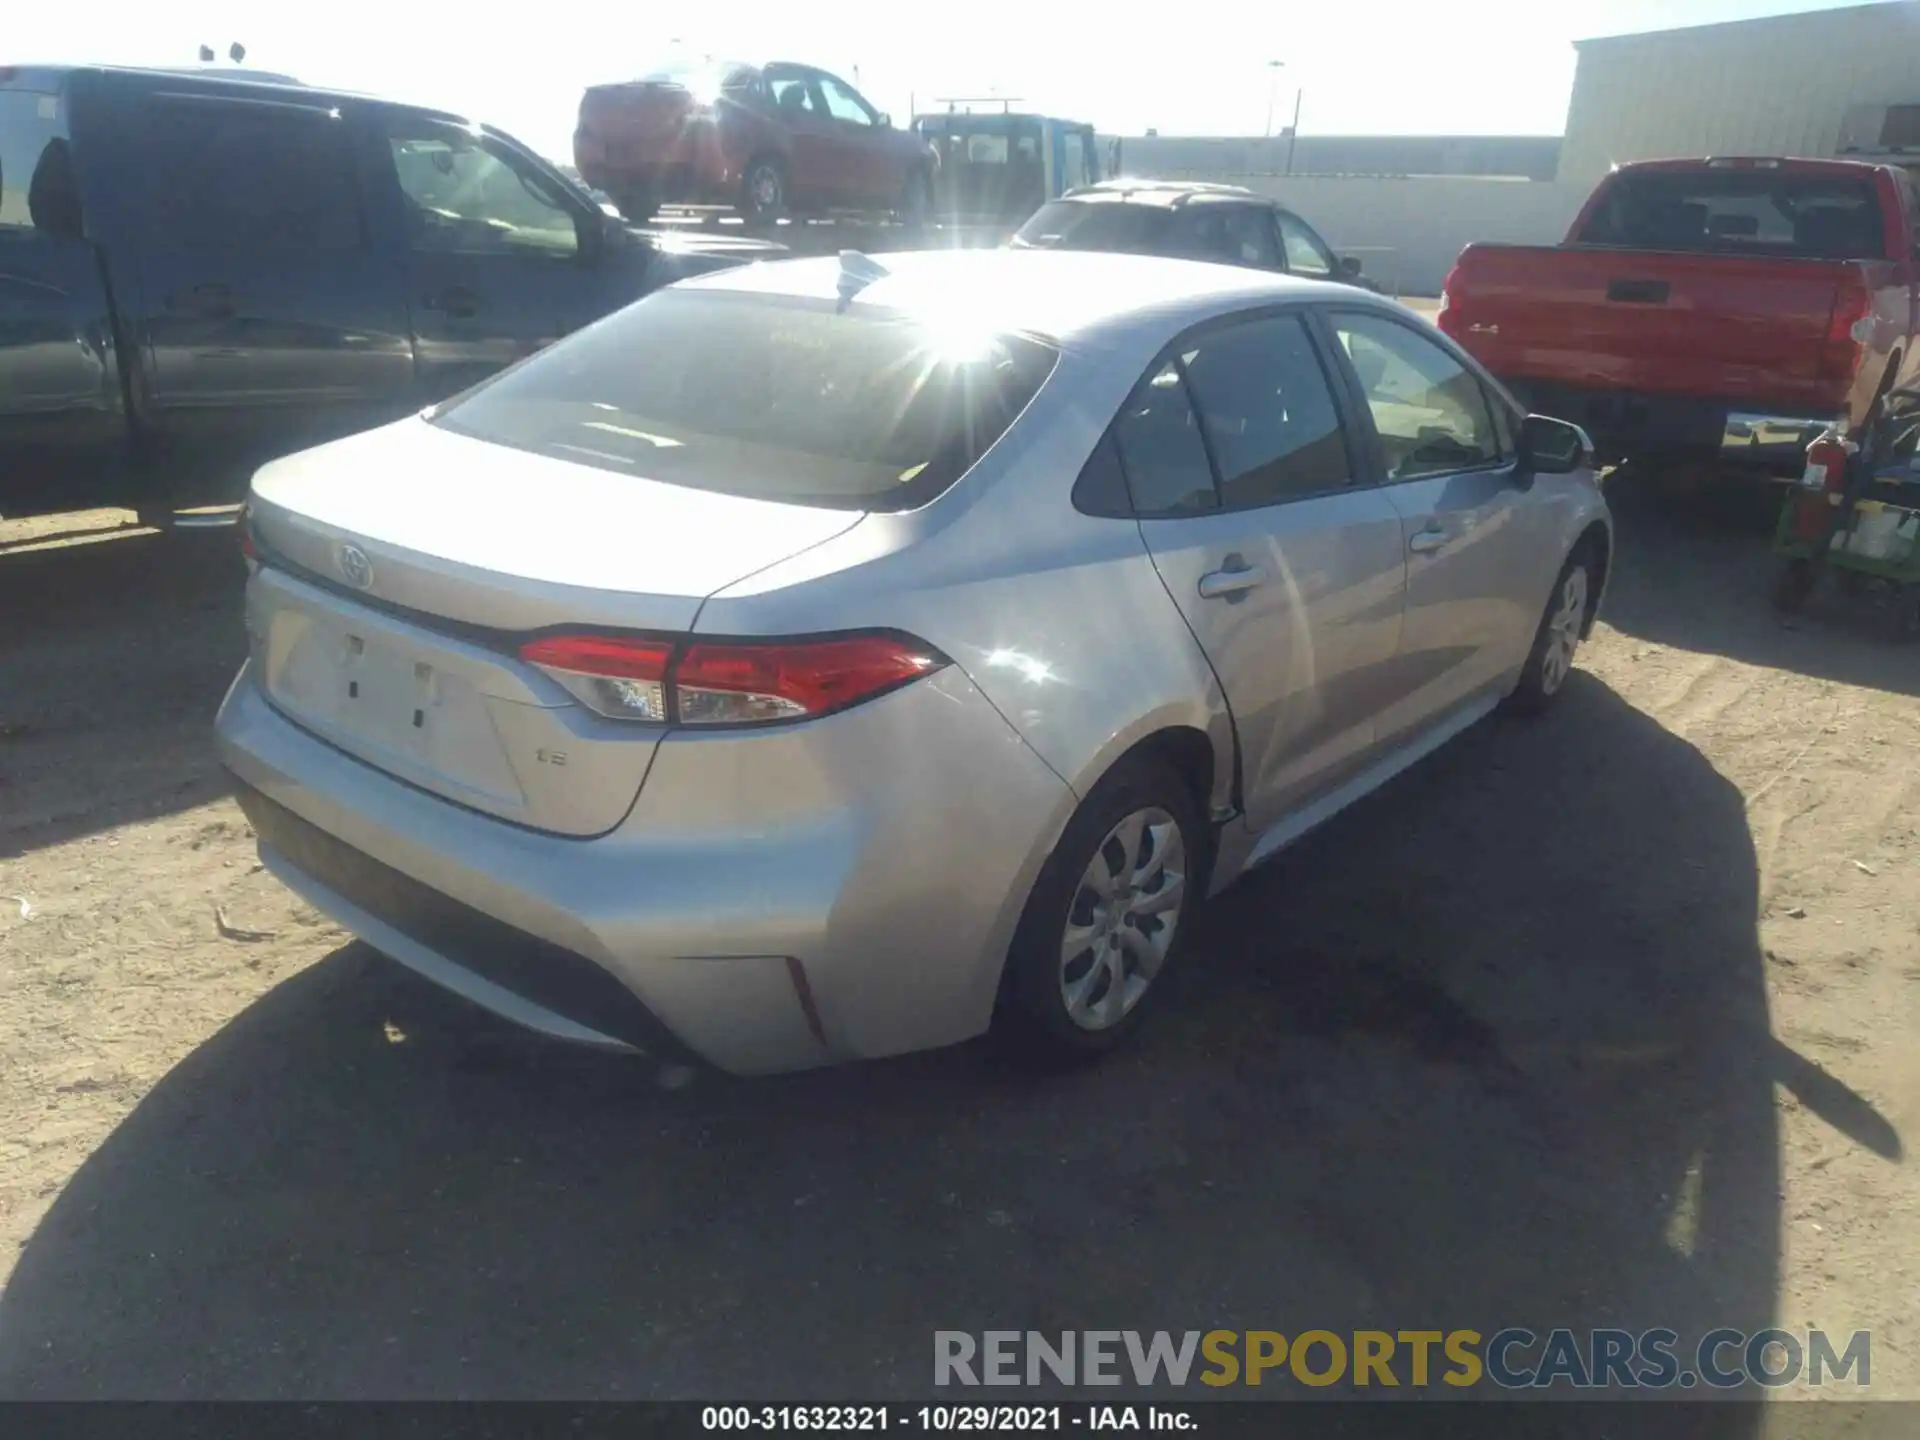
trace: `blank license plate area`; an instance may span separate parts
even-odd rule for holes
[[[437,690],[444,681],[434,667],[359,635],[345,634],[336,638],[341,650],[337,686],[338,712],[348,728],[390,748],[424,755],[430,748],[430,726],[437,730]]]
[[[522,798],[482,694],[468,680],[370,626],[359,628],[296,610],[282,609],[273,614],[267,660],[269,694],[292,716],[342,748],[384,768],[459,797],[513,803]]]

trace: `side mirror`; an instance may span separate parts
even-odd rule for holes
[[[890,113],[886,112],[881,112],[878,117],[878,123],[883,128],[893,128],[893,122]]]
[[[1594,458],[1592,442],[1580,426],[1542,415],[1528,414],[1520,427],[1517,445],[1519,465],[1527,474],[1567,474],[1592,465]]]
[[[581,244],[578,259],[588,265],[599,264],[609,253],[630,248],[636,243],[636,237],[626,223],[619,215],[597,209],[578,223]]]
[[[1349,280],[1356,279],[1362,274],[1362,263],[1357,256],[1341,256],[1338,262],[1338,272],[1340,276]]]
[[[602,209],[599,213],[600,229],[599,248],[604,251],[626,248],[633,244],[635,238],[632,230],[624,218],[616,213],[608,213]]]

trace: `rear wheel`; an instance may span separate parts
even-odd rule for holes
[[[1154,997],[1163,993],[1166,970],[1177,959],[1187,920],[1199,898],[1206,839],[1196,802],[1181,777],[1163,764],[1145,758],[1126,762],[1106,777],[1082,803],[1042,870],[1029,898],[1008,957],[997,1032],[1029,1058],[1055,1063],[1096,1056],[1119,1045],[1141,1021]]]
[[[1527,714],[1542,712],[1560,693],[1573,670],[1575,658],[1584,634],[1598,579],[1595,555],[1590,547],[1584,544],[1569,558],[1558,577],[1518,683],[1507,702],[1509,710]]]
[[[749,163],[742,175],[739,209],[743,219],[752,224],[771,225],[785,213],[789,205],[786,174],[780,162],[773,157],[759,157]]]

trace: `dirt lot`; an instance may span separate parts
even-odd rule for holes
[[[1624,556],[1608,617],[1561,709],[1545,722],[1486,724],[1241,886],[1206,919],[1178,1008],[1098,1071],[1044,1082],[1005,1073],[985,1046],[793,1079],[662,1087],[647,1067],[563,1050],[508,1030],[350,943],[261,874],[211,757],[207,725],[241,651],[237,563],[225,539],[93,538],[37,549],[29,527],[0,527],[0,1381],[0,1396],[895,1396],[928,1389],[934,1329],[1660,1326],[1872,1329],[1874,1393],[1920,1398],[1920,1188],[1906,1150],[1920,1126],[1920,661],[1829,612],[1784,627],[1768,610],[1763,540],[1711,514],[1674,515],[1624,487]]]

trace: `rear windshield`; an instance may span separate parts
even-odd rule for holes
[[[894,312],[761,295],[668,288],[522,363],[436,412],[435,423],[480,439],[662,482],[759,499],[839,509],[897,511],[924,505],[958,480],[1015,420],[1053,370],[1058,352],[1031,337],[933,326]]]
[[[1753,169],[1630,173],[1617,176],[1579,236],[1580,243],[1618,248],[1829,259],[1885,259],[1886,241],[1876,189],[1869,179]]]
[[[1044,205],[1017,231],[1016,240],[1029,246],[1131,253],[1153,253],[1164,243],[1172,213],[1167,207],[1136,205],[1107,201],[1094,202],[1059,200]]]

